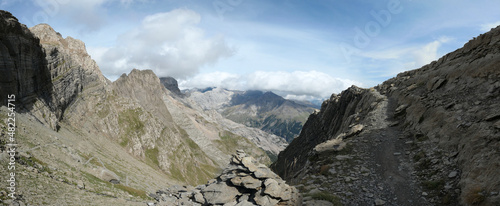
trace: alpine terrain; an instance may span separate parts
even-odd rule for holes
[[[279,138],[235,123],[219,124],[223,118],[216,114],[202,113],[185,105],[174,94],[165,88],[161,81],[152,71],[135,69],[112,82],[104,77],[96,64],[87,53],[83,42],[69,37],[65,38],[46,24],[41,24],[29,29],[8,12],[0,10],[0,65],[1,132],[0,158],[2,163],[11,163],[16,167],[0,167],[2,185],[12,178],[11,188],[4,187],[0,189],[2,203],[27,205],[142,205],[157,201],[152,196],[157,190],[174,185],[201,185],[218,175],[230,162],[231,157],[239,148],[252,156],[256,165],[267,165],[271,163],[269,155],[276,156],[287,144]],[[14,115],[16,120],[7,120]],[[15,134],[10,133],[15,129]]]
[[[404,72],[372,88],[352,86],[339,94],[332,94],[318,110],[307,105],[287,100],[271,92],[251,91],[235,91],[218,88],[182,92],[173,77],[159,78],[153,71],[134,69],[113,81],[108,80],[88,53],[83,42],[71,37],[64,38],[49,25],[43,24],[28,28],[9,12],[0,10],[0,164],[0,203],[4,205],[154,205],[162,206],[189,205],[197,206],[220,205],[229,206],[330,205],[500,205],[500,26],[471,40],[461,48],[419,69]]]
[[[320,204],[315,199],[330,200],[326,205],[488,205],[500,205],[500,30],[500,26],[471,40],[461,48],[419,69],[404,72],[373,88],[365,89],[354,86],[324,102],[320,111],[310,116],[301,133],[280,155],[272,167],[281,177],[290,182],[305,194],[306,205]]]
[[[247,126],[257,128],[283,138],[290,143],[300,132],[304,123],[309,115],[316,110],[309,105],[298,103],[294,101],[286,99],[272,92],[252,91],[236,91],[219,88],[209,88],[201,90],[191,90],[187,92],[188,97],[196,102],[206,110],[215,110],[222,114],[224,117]]]

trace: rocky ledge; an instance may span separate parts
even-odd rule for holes
[[[299,192],[295,187],[287,185],[281,178],[264,165],[258,163],[254,158],[249,156],[239,149],[236,154],[232,157],[230,163],[227,168],[223,170],[222,174],[216,178],[211,180],[206,184],[195,187],[189,186],[178,186],[174,185],[167,189],[157,191],[156,194],[149,194],[158,201],[155,205],[213,205],[236,206],[250,206],[259,205],[264,206],[287,205],[301,205],[302,198]]]

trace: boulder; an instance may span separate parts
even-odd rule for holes
[[[238,191],[239,190],[234,187],[232,187],[223,182],[218,182],[220,183],[210,185],[208,186],[203,190],[201,192],[206,200],[207,204],[223,204],[228,203],[234,201],[239,193]]]

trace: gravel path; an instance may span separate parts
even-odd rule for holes
[[[413,171],[413,164],[409,154],[410,145],[406,144],[401,131],[396,124],[392,124],[394,120],[392,118],[395,107],[394,103],[377,92],[373,92],[384,99],[372,113],[368,116],[364,131],[357,136],[344,139],[348,146],[340,152],[321,153],[308,167],[307,172],[297,186],[304,194],[304,205],[317,205],[311,194],[316,193],[329,194],[332,205],[379,205],[418,206],[433,205],[426,200]]]

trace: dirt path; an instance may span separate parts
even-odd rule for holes
[[[367,147],[369,156],[366,159],[370,167],[374,169],[375,173],[379,179],[379,185],[382,185],[382,196],[386,201],[386,205],[403,205],[414,206],[430,205],[422,195],[422,191],[412,175],[413,169],[410,158],[406,151],[410,149],[405,143],[401,131],[397,125],[393,127],[389,126],[376,130],[372,131],[364,135],[364,138],[375,140],[375,144]],[[394,121],[392,117],[396,106],[394,101],[388,100],[385,112],[385,119],[378,121],[386,121],[387,125]]]
[[[363,131],[358,135],[344,139],[348,146],[339,152],[325,152],[311,158],[311,164],[304,169],[305,173],[300,179],[296,185],[306,196],[305,205],[316,205],[311,198],[307,197],[307,194],[321,193],[325,196],[332,195],[331,199],[335,199],[335,205],[373,205],[396,206],[425,206],[434,204],[428,202],[419,184],[416,180],[413,163],[410,152],[412,144],[406,144],[406,139],[392,117],[396,107],[396,103],[372,89],[372,94],[377,103],[373,109],[358,123],[364,125]]]

